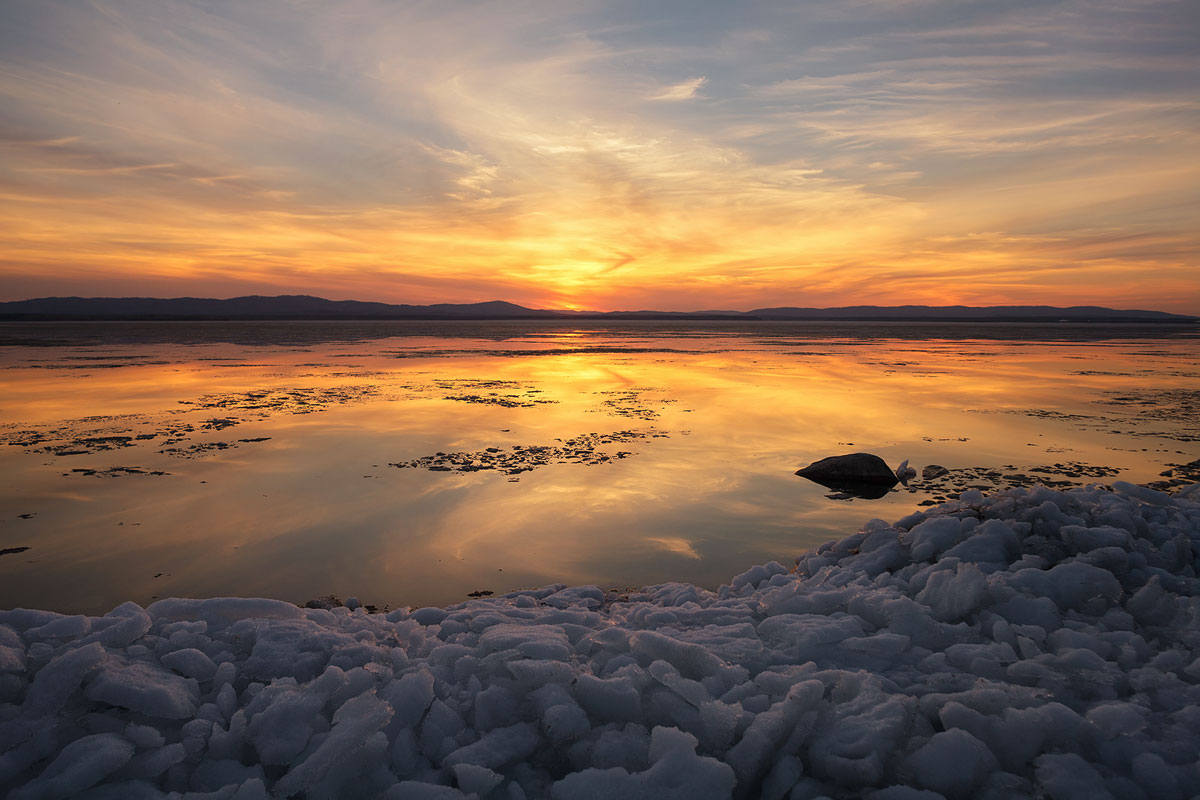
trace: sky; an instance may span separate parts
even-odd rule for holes
[[[742,0],[546,0],[401,2],[386,0],[5,0],[0,6],[0,301],[55,295],[227,297],[250,294],[292,294],[404,303],[508,301],[539,308],[705,310],[774,306],[1076,304],[1200,313],[1200,5],[1193,0]]]

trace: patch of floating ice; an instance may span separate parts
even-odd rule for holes
[[[265,599],[162,600],[143,610],[130,602],[97,619],[18,609],[0,612],[0,790],[12,798],[333,798],[797,798],[1185,798],[1200,785],[1200,485],[1168,494],[1120,483],[1065,492],[1015,489],[984,496],[977,492],[890,525],[873,519],[861,531],[800,556],[791,572],[776,562],[748,569],[714,592],[675,582],[620,596],[589,587],[554,586],[451,606],[368,616],[361,608],[305,609]]]

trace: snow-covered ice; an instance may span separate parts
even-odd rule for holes
[[[1018,489],[963,498],[890,524],[872,519],[860,531],[797,557],[794,570],[775,562],[750,568],[714,592],[681,583],[662,584],[625,597],[590,587],[553,586],[451,606],[369,615],[362,608],[308,609],[266,599],[160,600],[144,610],[130,602],[97,619],[21,609],[0,612],[0,792],[11,798],[204,798],[232,800],[296,797],[473,798],[867,798],[871,800],[1038,797],[1054,800],[1195,797],[1200,785],[1200,484],[1169,495],[1121,482],[1065,492]]]

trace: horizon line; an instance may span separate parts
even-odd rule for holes
[[[106,301],[131,300],[165,301],[186,300],[224,302],[252,299],[278,300],[288,298],[305,298],[331,303],[353,303],[412,308],[428,308],[440,306],[458,307],[503,304],[535,312],[563,314],[569,316],[583,316],[591,314],[642,314],[709,315],[743,314],[780,309],[794,309],[810,311],[838,311],[854,309],[959,309],[982,310],[1009,309],[1050,309],[1066,311],[1076,309],[1096,309],[1125,313],[1150,313],[1200,319],[1200,313],[1181,313],[1148,308],[1119,308],[1089,304],[1057,305],[1046,303],[979,305],[956,303],[937,305],[922,303],[906,303],[887,305],[860,303],[837,306],[806,306],[782,304],[745,309],[734,308],[673,310],[653,308],[580,309],[529,306],[502,299],[495,299],[461,302],[434,301],[426,303],[394,302],[353,298],[335,299],[312,294],[247,294],[225,297],[194,295],[161,296],[149,295],[48,295],[0,301],[0,307],[16,303],[62,300]]]

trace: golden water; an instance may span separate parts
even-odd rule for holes
[[[713,587],[753,564],[792,558],[815,544],[851,532],[870,518],[898,519],[938,493],[899,489],[881,500],[835,500],[827,489],[794,476],[794,470],[826,455],[867,450],[889,461],[957,468],[1013,466],[1020,470],[1066,462],[1117,469],[1120,480],[1151,481],[1168,465],[1200,458],[1196,398],[1200,391],[1200,345],[1190,332],[1103,331],[923,326],[515,323],[188,323],[9,326],[0,330],[0,549],[29,548],[0,556],[0,607],[31,606],[70,612],[102,612],[129,598],[143,604],[165,596],[256,595],[300,602],[330,593],[382,606],[446,604],[477,590],[502,591],[554,582],[624,587],[677,580]],[[628,441],[596,448],[614,457],[607,464],[554,463],[514,475],[488,470],[457,472],[388,466],[436,454],[550,445],[588,433],[625,435]],[[126,446],[97,449],[110,436],[133,437]],[[1081,476],[1076,483],[1112,481]]]

